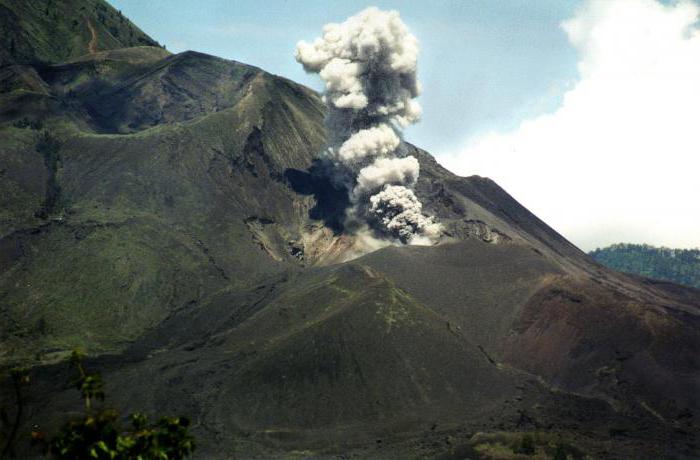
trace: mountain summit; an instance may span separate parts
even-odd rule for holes
[[[616,273],[601,266],[528,211],[489,178],[454,176],[418,146],[402,145],[419,162],[421,173],[414,190],[425,211],[442,225],[446,240],[437,246],[390,246],[369,253],[343,225],[348,196],[326,177],[319,157],[325,145],[324,105],[315,91],[252,66],[190,51],[172,56],[101,1],[19,2],[0,0],[3,37],[28,37],[20,48],[3,38],[0,101],[0,364],[31,366],[34,377],[26,425],[53,429],[80,402],[61,383],[69,378],[62,360],[76,346],[92,355],[90,366],[102,370],[109,394],[120,407],[186,414],[193,420],[201,458],[260,457],[330,457],[347,451],[364,458],[486,458],[507,440],[534,433],[541,452],[551,443],[566,443],[574,456],[603,458],[691,458],[697,455],[700,376],[700,290]],[[60,32],[74,45],[58,49],[48,37]]]

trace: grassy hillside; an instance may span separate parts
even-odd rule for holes
[[[647,245],[626,244],[622,243],[591,251],[590,255],[598,262],[608,267],[622,272],[631,273],[651,278],[673,282],[693,287],[700,288],[700,249],[672,249]]]
[[[55,63],[62,62],[87,54],[93,54],[100,51],[135,46],[158,46],[157,42],[148,36],[104,0],[0,0],[0,63]]]
[[[16,119],[1,128],[0,166],[5,173],[1,226],[3,250],[0,268],[0,291],[3,297],[1,335],[5,343],[0,359],[21,359],[28,356],[51,360],[54,353],[78,345],[95,352],[117,350],[175,310],[201,302],[226,286],[244,288],[259,278],[284,268],[297,260],[290,255],[289,240],[300,240],[310,199],[296,196],[284,180],[285,168],[305,168],[322,142],[320,101],[313,94],[247,66],[197,54],[185,54],[176,59],[165,58],[154,63],[110,60],[115,65],[103,71],[101,80],[132,79],[136,82],[120,90],[160,100],[152,106],[159,127],[130,123],[142,131],[126,136],[95,134],[90,126],[100,130],[105,116],[91,117],[91,106],[82,105],[83,94],[93,94],[77,85],[73,96],[75,120],[49,107],[43,115],[41,128]],[[194,107],[196,119],[180,124],[182,105],[172,103],[188,90],[210,94],[218,109]],[[66,72],[79,81],[84,67],[67,71],[64,66],[45,77],[53,99],[66,93]],[[149,113],[145,102],[142,111],[118,111],[109,118],[113,127]],[[270,111],[272,101],[285,114],[280,117]],[[210,75],[219,81],[206,86],[202,75]],[[304,118],[308,112],[316,114],[315,121]],[[200,78],[192,78],[191,72],[200,71]]]

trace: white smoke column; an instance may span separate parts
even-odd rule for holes
[[[411,188],[416,182],[419,175],[419,163],[414,157],[401,154],[400,129],[419,120],[421,109],[415,99],[419,94],[419,85],[416,74],[418,51],[418,41],[408,30],[396,11],[383,11],[371,6],[340,24],[327,24],[323,30],[323,36],[310,43],[302,41],[297,45],[296,58],[308,72],[318,73],[325,83],[326,89],[324,99],[328,107],[327,124],[330,159],[334,162],[336,175],[350,191],[352,207],[348,215],[349,223],[367,223],[374,228],[405,243],[420,244],[438,239],[440,226],[422,212],[422,205]]]

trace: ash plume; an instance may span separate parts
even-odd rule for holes
[[[405,154],[400,137],[402,129],[420,119],[421,109],[415,99],[421,91],[417,76],[418,41],[408,30],[396,11],[383,11],[371,6],[340,24],[332,23],[324,26],[323,36],[310,43],[302,41],[297,44],[296,59],[309,72],[318,73],[325,84],[324,100],[328,107],[326,122],[328,142],[327,156],[332,164],[331,172],[333,180],[348,190],[351,206],[345,219],[349,228],[370,228],[384,236],[396,239],[407,244],[428,244],[435,241],[440,233],[440,226],[433,218],[422,213],[422,205],[412,189],[419,177],[419,164],[416,158]]]

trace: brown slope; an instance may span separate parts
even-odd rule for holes
[[[399,248],[379,251],[360,259],[396,282],[398,286],[437,311],[496,359],[540,376],[557,387],[606,399],[619,407],[643,407],[671,422],[698,411],[700,333],[697,327],[700,317],[700,298],[697,291],[685,290],[685,303],[679,303],[668,295],[664,303],[640,286],[632,296],[616,287],[613,281],[568,273],[531,247],[512,243],[501,245],[465,241],[432,248]],[[625,289],[635,287],[633,280],[626,280]]]

